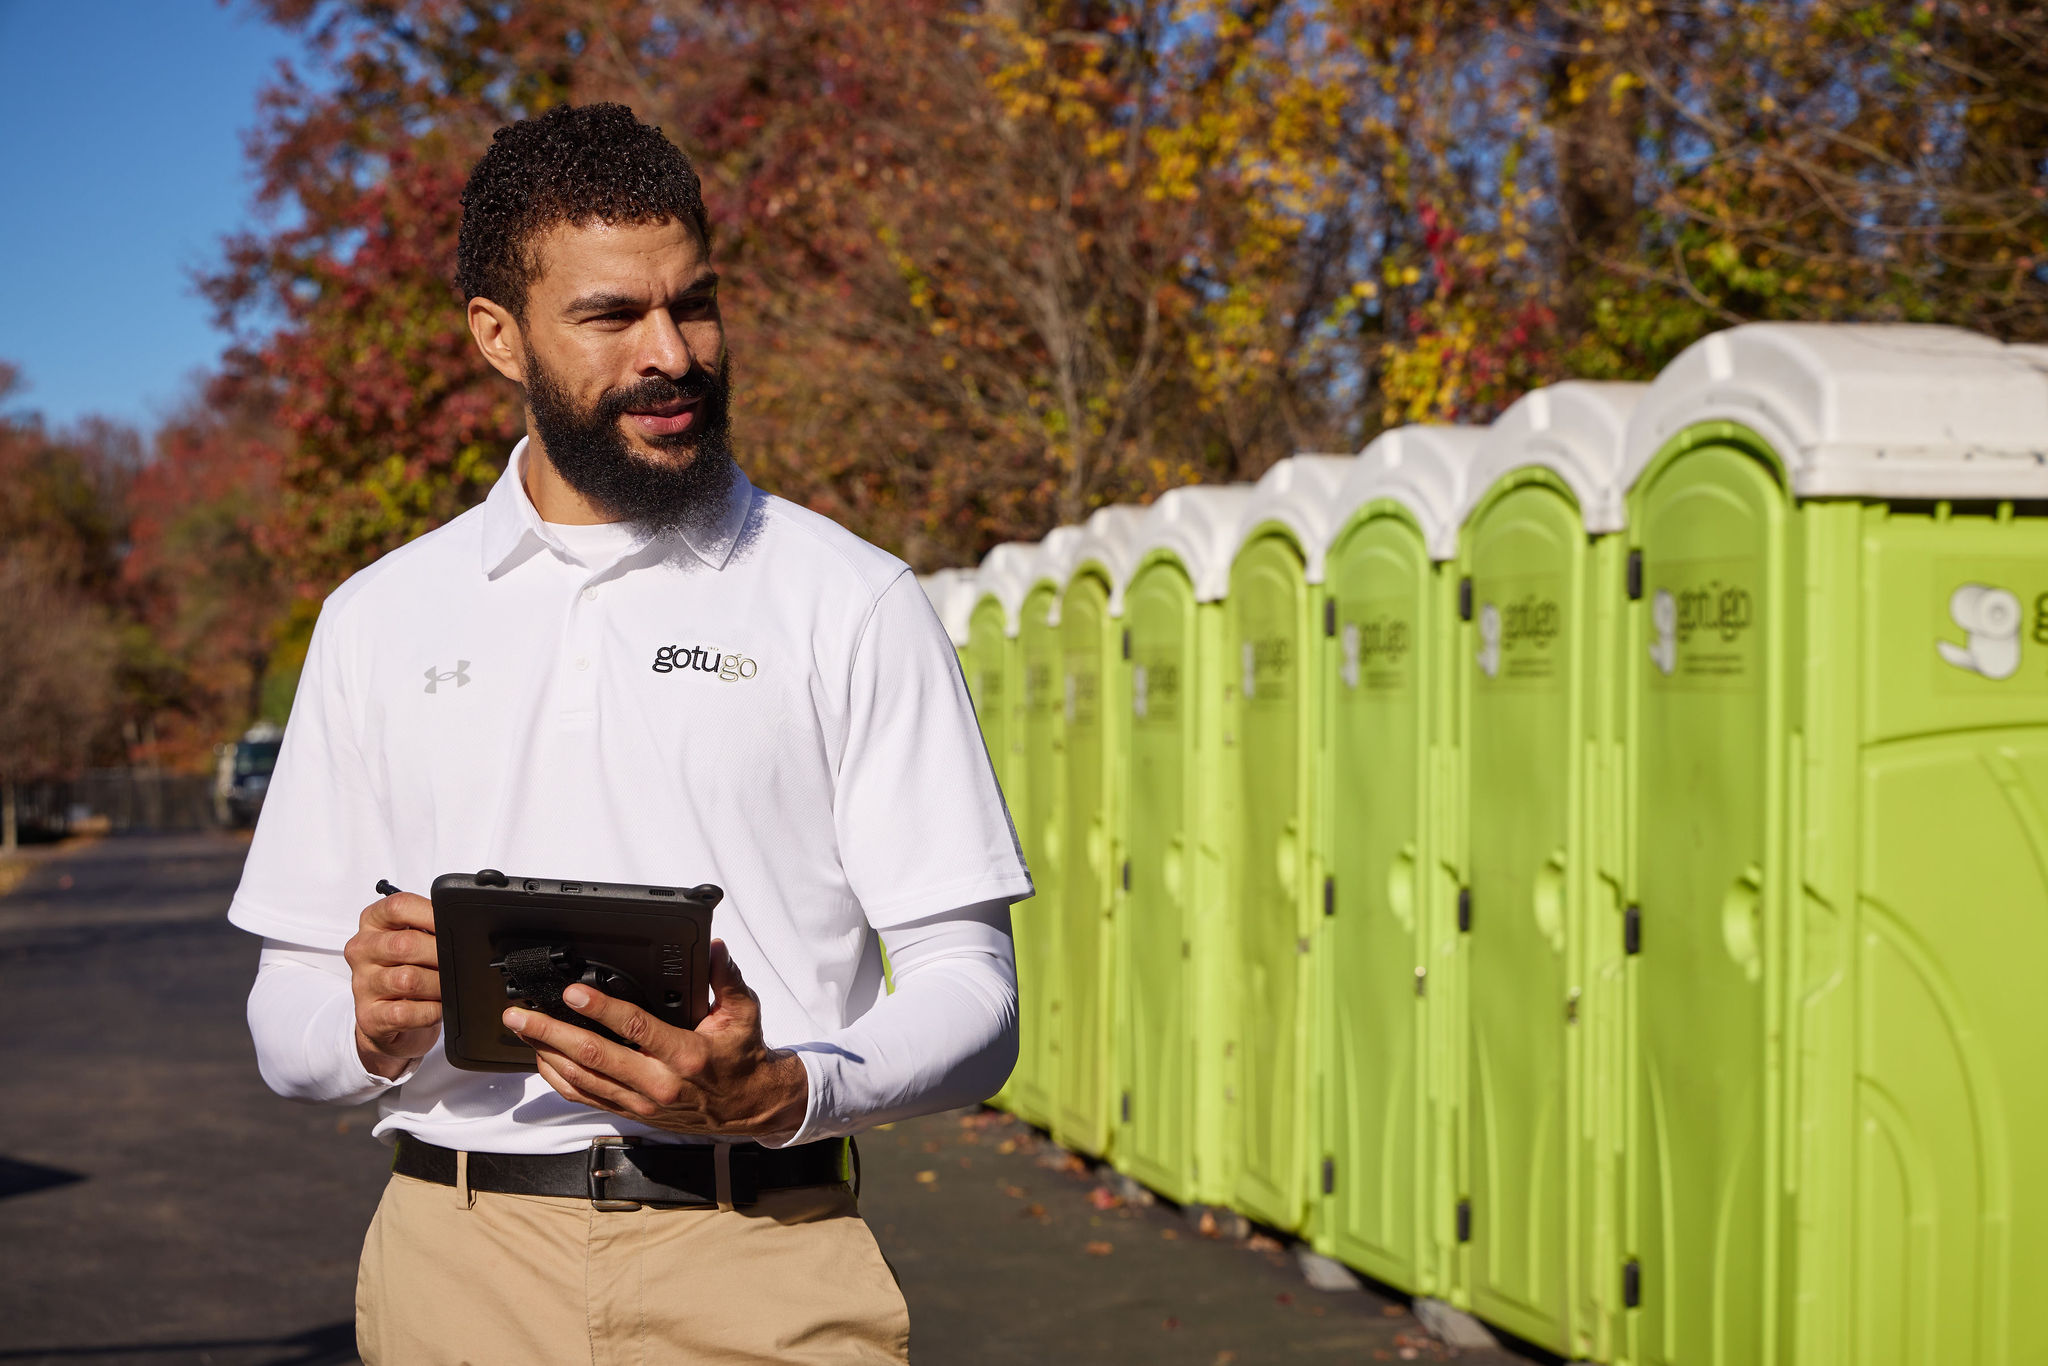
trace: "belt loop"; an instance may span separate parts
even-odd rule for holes
[[[735,1208],[731,1168],[731,1144],[727,1142],[716,1142],[713,1149],[716,1199],[720,1212],[732,1212]]]
[[[466,1150],[457,1150],[456,1154],[455,1191],[457,1208],[463,1210],[472,1209],[474,1202],[474,1195],[469,1186],[469,1163],[470,1153]]]

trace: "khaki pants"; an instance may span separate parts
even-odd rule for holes
[[[357,1342],[365,1366],[664,1366],[681,1363],[906,1363],[909,1325],[906,1303],[847,1186],[772,1192],[748,1208],[593,1210],[586,1200],[469,1192],[393,1175],[366,1237],[357,1290]]]

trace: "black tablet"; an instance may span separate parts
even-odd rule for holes
[[[513,1004],[537,1010],[622,1043],[613,1033],[566,1005],[561,996],[564,988],[579,982],[636,1005],[670,1025],[693,1029],[710,1010],[709,951],[713,911],[724,894],[718,886],[668,887],[517,877],[487,869],[474,874],[445,874],[431,886],[444,1014],[444,1053],[453,1067],[476,1071],[534,1071],[534,1051],[504,1027],[501,1014]]]

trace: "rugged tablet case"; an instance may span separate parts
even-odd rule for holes
[[[536,1070],[535,1053],[502,1025],[503,1010],[517,1003],[621,1042],[614,1034],[564,1004],[560,991],[577,981],[639,1006],[668,1024],[691,1029],[710,1011],[709,952],[713,911],[724,895],[718,886],[668,887],[517,877],[486,869],[474,875],[444,874],[431,887],[444,1007],[443,1052],[453,1067],[473,1071],[512,1072]]]

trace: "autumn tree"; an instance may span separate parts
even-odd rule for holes
[[[189,769],[205,765],[214,746],[266,715],[280,720],[311,619],[311,604],[300,605],[279,570],[281,476],[287,443],[273,419],[274,386],[253,386],[228,379],[193,397],[156,432],[150,460],[136,473],[127,500],[127,551],[121,562],[122,589],[129,620],[126,689],[131,704],[149,720],[134,758]]]
[[[736,433],[750,473],[929,568],[1182,481],[1246,479],[1294,449],[1353,449],[1389,422],[1487,419],[1529,387],[1569,375],[1644,379],[1705,330],[1756,318],[1943,320],[2028,340],[2048,336],[2042,168],[2048,157],[2048,18],[2024,0],[1821,0],[1795,7],[1759,0],[657,0],[264,0],[263,11],[307,37],[309,67],[272,90],[254,146],[267,200],[294,211],[235,245],[215,295],[248,329],[234,372],[276,381],[284,446],[276,540],[305,596],[477,500],[518,430],[517,395],[474,359],[448,279],[461,179],[497,125],[565,101],[624,100],[698,159],[714,218],[739,382]]]
[[[12,852],[17,838],[17,788],[23,782],[70,776],[118,741],[120,636],[108,603],[117,579],[122,495],[139,452],[132,434],[107,423],[88,423],[73,433],[51,434],[37,418],[0,417],[0,603],[6,603],[7,630],[0,632],[0,852]],[[14,390],[17,371],[0,362],[0,400]]]

